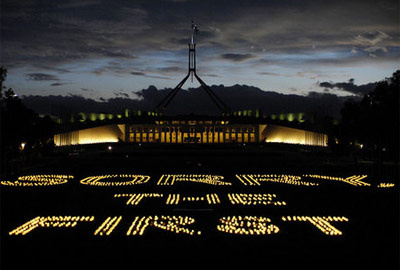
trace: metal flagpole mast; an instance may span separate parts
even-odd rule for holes
[[[180,83],[156,106],[155,111],[160,112],[160,113],[164,112],[169,103],[170,103],[177,93],[182,87],[190,75],[193,83],[193,77],[195,77],[209,96],[220,110],[221,112],[225,113],[229,113],[230,111],[229,107],[212,91],[210,87],[205,84],[205,82],[200,79],[196,72],[196,44],[194,40],[194,36],[198,33],[198,29],[196,24],[192,20],[192,30],[191,39],[189,44],[188,67],[188,73]]]

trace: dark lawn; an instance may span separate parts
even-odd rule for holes
[[[145,261],[150,265],[165,261],[192,261],[192,266],[207,260],[221,260],[225,262],[244,262],[248,264],[261,262],[263,266],[286,265],[296,266],[305,263],[309,266],[325,266],[335,264],[346,266],[364,266],[377,265],[386,269],[398,269],[399,259],[399,188],[396,171],[393,167],[383,170],[386,174],[378,176],[373,166],[357,165],[330,158],[322,153],[264,153],[260,154],[242,153],[182,152],[141,154],[94,156],[54,157],[20,172],[19,175],[36,174],[74,174],[74,179],[63,185],[42,187],[1,187],[1,259],[2,269],[18,269],[22,265],[37,268],[37,266],[75,266],[101,266],[108,262],[116,265],[133,266],[139,261]],[[325,180],[313,180],[320,186],[308,187],[268,182],[264,182],[259,186],[244,186],[234,175],[234,174],[288,174],[293,175],[314,174],[345,177],[363,174],[369,175],[364,181],[372,184],[368,187],[357,187],[341,182]],[[187,227],[196,231],[201,231],[201,235],[178,234],[149,226],[143,236],[126,236],[135,216],[186,216],[194,218],[195,222]],[[271,218],[271,223],[279,228],[279,233],[268,235],[235,235],[219,231],[220,219],[229,216],[254,216]],[[69,216],[95,216],[94,221],[78,223],[75,228],[38,228],[23,236],[8,235],[13,229],[38,216]],[[102,187],[82,185],[78,182],[87,176],[118,173],[150,175],[150,182],[141,185],[116,187]],[[162,174],[215,174],[224,176],[224,181],[231,182],[232,186],[217,186],[200,183],[178,182],[171,186],[158,186],[157,182]],[[287,216],[335,216],[348,218],[349,222],[330,222],[344,235],[328,236],[309,222],[286,222],[281,219]],[[286,202],[285,206],[269,205],[233,205],[228,198],[228,193],[263,193],[276,194],[276,200]],[[183,196],[203,197],[212,193],[216,193],[222,203],[209,205],[206,201],[192,202],[181,202],[177,205],[166,205],[167,194],[179,194]],[[126,205],[127,198],[113,198],[117,193],[163,193],[163,198],[145,198],[137,205]],[[94,233],[107,217],[122,216],[122,219],[109,236],[95,236]],[[376,186],[381,182],[397,183],[394,188],[382,189]]]

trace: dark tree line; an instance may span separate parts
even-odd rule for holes
[[[54,125],[49,116],[41,117],[32,110],[23,105],[20,99],[11,88],[7,88],[4,84],[7,76],[7,69],[0,67],[0,156],[0,166],[2,175],[12,173],[17,164],[21,165],[25,165],[35,158],[46,152],[51,148]]]
[[[400,90],[399,86],[400,70],[397,70],[391,77],[379,82],[374,90],[363,97],[361,101],[357,102],[350,100],[345,103],[341,113],[342,117],[341,122],[336,131],[336,134],[341,148],[348,151],[357,149],[361,153],[368,154],[374,156],[381,156],[387,159],[398,161],[399,153],[399,94]]]

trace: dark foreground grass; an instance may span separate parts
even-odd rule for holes
[[[304,264],[313,268],[320,268],[332,265],[358,267],[376,265],[386,269],[398,269],[399,259],[399,187],[394,169],[387,169],[387,175],[375,175],[373,168],[328,160],[321,154],[282,153],[270,155],[229,154],[197,154],[180,152],[167,154],[103,156],[69,157],[57,157],[30,168],[19,174],[73,174],[74,179],[65,184],[45,187],[1,187],[1,259],[2,269],[22,269],[20,266],[52,268],[71,266],[78,270],[84,267],[99,267],[109,264],[131,268],[145,262],[147,266],[154,266],[161,262],[173,261],[178,262],[190,261],[192,267],[205,261],[218,260],[230,263],[262,264],[263,268],[270,266],[299,266]],[[315,174],[346,177],[356,174],[367,174],[365,181],[372,184],[368,187],[357,187],[341,182],[318,180],[319,186],[309,187],[275,183],[263,183],[259,186],[244,186],[234,175],[247,174],[288,174],[292,175]],[[136,216],[185,216],[194,218],[195,222],[187,227],[196,231],[201,231],[201,235],[178,234],[149,226],[142,236],[126,236],[127,232]],[[216,228],[222,223],[221,218],[230,216],[249,216],[266,217],[279,229],[279,233],[268,235],[239,235],[222,232]],[[69,216],[94,216],[94,221],[79,223],[75,228],[38,228],[24,236],[8,235],[11,230],[38,216]],[[151,175],[150,182],[141,185],[121,187],[100,187],[83,185],[78,182],[88,176],[116,173]],[[180,182],[170,186],[160,186],[156,184],[162,174],[213,174],[222,175],[232,186],[216,186],[199,183]],[[349,222],[330,222],[344,235],[330,237],[309,222],[284,222],[282,216],[336,216],[348,218]],[[257,194],[262,193],[276,194],[276,200],[285,201],[287,205],[233,205],[228,198],[229,193]],[[221,202],[211,205],[205,202],[182,202],[177,205],[166,205],[167,194],[178,194],[182,196],[203,197],[210,193],[217,194]],[[162,193],[164,198],[145,198],[136,206],[126,204],[127,198],[114,198],[118,193]],[[109,236],[99,236],[93,234],[107,217],[121,216],[122,220]],[[376,188],[380,182],[397,183],[394,188],[384,189]]]

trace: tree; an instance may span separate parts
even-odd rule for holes
[[[400,74],[400,70],[397,70],[392,76],[378,83],[374,91],[364,96],[360,102],[355,102],[351,100],[345,103],[341,112],[342,118],[339,135],[341,143],[348,147],[350,143],[360,145],[365,150],[383,152],[392,158],[397,158],[399,149],[399,94],[400,90],[399,86]]]
[[[39,117],[39,115],[25,106],[11,88],[4,87],[4,82],[7,76],[7,68],[0,67],[0,120],[0,145],[1,173],[4,174],[12,162],[24,156],[36,156],[42,153],[51,143],[54,125],[52,121],[49,117]]]

